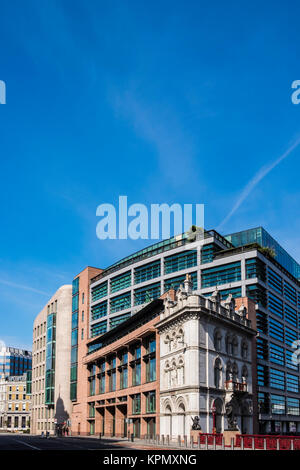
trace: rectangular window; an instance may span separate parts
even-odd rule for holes
[[[257,330],[267,335],[268,333],[268,318],[266,314],[265,313],[258,310],[257,309],[256,314]]]
[[[258,337],[257,340],[257,358],[267,361],[268,359],[268,343],[265,339]]]
[[[155,413],[156,409],[156,393],[155,391],[151,391],[146,394],[146,412],[149,413]]]
[[[291,347],[293,342],[298,339],[297,336],[297,332],[286,326],[285,329],[285,343],[286,345]]]
[[[285,304],[285,317],[286,321],[295,326],[296,328],[297,326],[297,311],[291,307],[289,305]]]
[[[257,366],[257,377],[258,385],[261,386],[268,386],[268,371],[267,367],[259,364]]]
[[[105,373],[102,373],[102,374],[99,379],[99,394],[101,394],[105,393]]]
[[[298,370],[298,365],[293,363],[293,352],[295,351],[291,351],[287,349],[286,350],[285,352],[286,356],[286,366],[289,368],[294,370]]]
[[[297,296],[295,288],[286,282],[284,284],[284,297],[289,301],[295,305],[297,305]]]
[[[285,388],[285,381],[284,372],[271,368],[270,369],[270,387],[276,388],[282,390],[286,389]]]
[[[300,412],[299,405],[299,399],[288,397],[287,398],[287,413],[288,415],[292,415],[299,416]]]
[[[72,312],[76,311],[77,309],[78,311],[79,301],[79,296],[78,294],[72,297]]]
[[[72,285],[72,295],[74,295],[78,293],[79,291],[79,277],[77,277],[77,278],[73,280]]]
[[[273,414],[285,414],[285,398],[282,396],[271,394],[271,409]]]
[[[107,296],[108,292],[108,286],[107,282],[105,282],[96,286],[91,288],[92,302],[93,302]]]
[[[256,258],[252,258],[250,259],[246,259],[245,263],[246,273],[246,279],[258,278],[264,282],[266,281],[266,268],[265,263],[263,263],[260,259]]]
[[[123,389],[124,389],[128,387],[128,371],[127,367],[122,367],[122,369],[120,371],[120,388]]]
[[[133,395],[132,404],[132,414],[140,414],[141,412],[141,395],[139,394],[135,394],[137,395]]]
[[[119,315],[110,319],[110,328],[113,328],[117,326],[121,323],[130,318],[131,314],[130,313],[126,313],[128,314]]]
[[[284,351],[283,347],[278,346],[272,343],[270,343],[270,361],[272,362],[280,365],[284,365]]]
[[[95,416],[95,403],[93,402],[94,403],[89,403],[89,418],[94,418]]]
[[[91,337],[94,337],[102,334],[106,332],[107,330],[107,323],[108,322],[104,321],[91,326]]]
[[[208,263],[213,261],[216,253],[222,249],[217,245],[213,243],[211,243],[203,246],[201,250],[201,264],[203,264]]]
[[[78,342],[78,329],[76,329],[72,331],[71,336],[71,346],[76,346]]]
[[[156,358],[154,357],[150,358],[149,358],[146,363],[146,380],[147,382],[151,382],[156,380]]]
[[[95,388],[96,382],[96,367],[97,366],[93,365],[90,370],[89,380],[90,384],[89,391],[89,395],[91,396],[95,395],[96,387]]]
[[[135,284],[141,283],[146,281],[160,276],[161,274],[161,261],[159,260],[136,268],[135,268],[134,272]]]
[[[280,316],[278,317],[283,318],[283,304],[282,300],[277,297],[270,292],[269,291],[268,300],[268,307],[269,311],[275,315]]]
[[[110,312],[113,313],[126,309],[131,307],[131,294],[129,293],[128,293],[112,298],[110,301]]]
[[[116,390],[116,370],[112,370],[109,374],[109,391],[111,392]]]
[[[281,342],[285,341],[284,340],[284,329],[282,324],[271,318],[269,318],[269,335],[274,338]]]
[[[266,289],[261,286],[258,284],[252,284],[254,285],[250,285],[246,286],[246,296],[255,301],[256,304],[261,305],[261,306],[266,308],[267,306],[267,302]]]
[[[150,302],[151,301],[157,298],[161,295],[161,292],[160,283],[155,283],[136,290],[134,292],[134,299],[135,305],[139,305]]]
[[[174,277],[170,279],[166,279],[164,282],[164,291],[166,292],[171,289],[177,290],[179,287],[181,283],[182,285],[186,277],[186,275],[182,275],[180,276]],[[192,288],[193,290],[197,290],[197,272],[193,272],[195,273],[190,273],[192,282]]]
[[[299,393],[299,380],[297,376],[287,373],[286,378],[286,386],[287,390],[295,393]]]
[[[239,281],[241,280],[241,262],[236,262],[232,263],[202,270],[201,276],[202,282],[202,288],[203,288]]]
[[[72,329],[77,328],[78,324],[78,311],[77,311],[73,313],[72,314]]]
[[[197,252],[196,250],[193,250],[189,251],[185,251],[181,253],[167,257],[164,260],[164,268],[165,274],[169,274],[173,272],[179,271],[183,269],[187,269],[193,267],[197,265]]]
[[[107,315],[107,301],[105,301],[91,307],[91,316],[92,320],[94,320],[103,317]]]
[[[141,383],[141,363],[139,362],[137,362],[133,365],[132,370],[132,386],[140,385]]]
[[[111,293],[113,293],[131,286],[131,272],[129,271],[125,273],[115,277],[111,279],[110,283]]]
[[[281,295],[282,295],[283,287],[283,281],[281,277],[274,271],[270,268],[268,268],[268,283],[270,287]]]

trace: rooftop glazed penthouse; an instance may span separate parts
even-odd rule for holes
[[[300,429],[299,382],[299,366],[292,361],[292,342],[299,338],[300,283],[295,274],[299,273],[299,265],[262,227],[224,237],[212,230],[204,232],[204,238],[190,241],[185,234],[157,243],[121,260],[102,272],[91,280],[90,293],[91,304],[90,309],[89,336],[96,337],[113,328],[128,318],[150,301],[157,298],[171,288],[177,289],[187,274],[191,275],[193,290],[205,296],[210,296],[217,287],[223,300],[230,294],[234,297],[249,297],[256,302],[256,317],[259,336],[257,343],[257,354],[258,396],[260,407],[260,431],[265,432],[287,432]],[[92,344],[89,349],[95,348],[97,344]]]

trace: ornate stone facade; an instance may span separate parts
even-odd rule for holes
[[[251,433],[253,428],[252,423],[252,340],[256,332],[252,329],[247,310],[242,302],[240,309],[235,310],[235,300],[229,296],[225,302],[221,302],[218,290],[209,298],[193,293],[191,281],[188,277],[177,291],[175,301],[167,297],[164,301],[164,310],[157,325],[160,336],[160,433],[174,437],[188,435],[195,425],[204,432],[221,432],[227,429],[237,429],[243,432]]]

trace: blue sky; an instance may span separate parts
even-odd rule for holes
[[[99,241],[96,236],[96,207],[102,203],[116,203],[119,195],[128,195],[128,203],[205,203],[206,228],[218,228],[224,234],[262,224],[298,261],[300,257],[299,236],[299,170],[300,146],[295,148],[273,168],[274,164],[300,137],[300,106],[291,103],[291,83],[300,77],[299,1],[289,1],[216,2],[164,0],[147,2],[136,1],[66,0],[11,0],[1,4],[0,29],[1,56],[0,77],[7,85],[7,105],[0,105],[1,196],[0,272],[1,316],[0,338],[10,345],[30,347],[33,319],[57,288],[70,281],[86,265],[104,267],[145,245],[143,241]]]

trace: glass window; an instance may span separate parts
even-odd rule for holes
[[[181,253],[167,257],[164,260],[164,268],[165,274],[167,274],[184,269],[187,269],[193,267],[197,265],[197,252],[196,250],[193,250],[189,251],[185,251]]]
[[[150,302],[151,301],[157,298],[161,295],[161,288],[160,283],[155,283],[157,284],[152,284],[134,291],[134,299],[135,305],[139,305]]]
[[[268,268],[268,283],[271,288],[276,291],[281,295],[282,295],[283,285],[283,281],[281,277],[274,271],[270,268]]]
[[[104,321],[91,326],[91,337],[94,337],[104,333],[107,331],[107,323],[108,322]]]
[[[140,414],[141,410],[141,395],[139,394],[137,394],[133,396],[132,403],[132,414]]]
[[[202,284],[202,288],[204,288],[234,282],[241,280],[241,262],[236,262],[232,263],[202,270],[201,275]]]
[[[146,394],[146,412],[149,413],[155,413],[156,409],[156,395],[155,391],[151,391]]]
[[[156,358],[154,357],[155,358],[150,358],[146,363],[146,380],[147,382],[151,382],[156,380]]]
[[[161,274],[161,261],[159,260],[152,263],[151,263],[135,268],[134,275],[135,280],[135,284],[141,283],[146,281],[160,276]]]
[[[125,313],[127,314],[119,315],[110,319],[110,328],[113,328],[117,326],[121,323],[130,318],[131,314],[132,313]]]
[[[131,294],[129,293],[128,293],[112,298],[110,301],[110,312],[113,313],[126,309],[131,307]]]
[[[179,287],[181,283],[182,285],[186,277],[186,275],[182,275],[175,277],[171,278],[164,281],[164,291],[166,292],[171,289],[177,290]],[[193,290],[197,290],[197,272],[192,272],[194,273],[190,273],[192,282],[192,288]]]
[[[91,308],[91,316],[92,320],[94,320],[103,317],[107,315],[107,300],[96,305],[93,305]]]
[[[270,343],[270,361],[277,364],[282,365],[284,365],[284,348],[272,343]]]
[[[285,388],[285,381],[284,372],[277,370],[273,368],[270,368],[270,386],[277,389],[284,390]]]
[[[300,412],[299,407],[299,399],[295,398],[287,397],[287,413],[288,415],[292,415],[299,416]]]
[[[100,299],[101,298],[107,296],[108,292],[108,286],[107,282],[105,282],[103,283],[98,285],[94,287],[93,286],[91,291],[92,297],[92,302],[93,302]]]
[[[299,380],[297,376],[287,373],[286,378],[286,386],[287,390],[295,393],[299,393]]]
[[[278,317],[283,318],[283,302],[277,297],[270,292],[269,291],[268,300],[268,307],[269,311],[275,315],[280,316]]]
[[[264,283],[266,280],[266,268],[265,263],[263,263],[260,259],[256,258],[251,258],[253,259],[246,259],[245,263],[246,273],[246,279],[257,278],[263,281]]]
[[[111,293],[124,289],[131,286],[131,272],[129,271],[125,273],[115,277],[111,279],[110,283]]]
[[[271,394],[271,405],[272,413],[275,414],[285,414],[285,400],[284,396],[274,395],[276,394]]]

